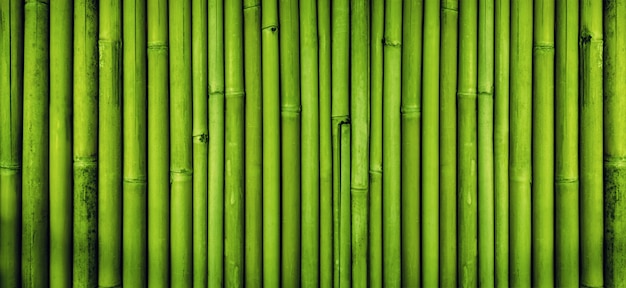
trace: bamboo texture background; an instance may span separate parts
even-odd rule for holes
[[[0,287],[563,287],[626,287],[626,0],[133,0],[1,0],[0,11]]]

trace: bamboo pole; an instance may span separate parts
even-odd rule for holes
[[[494,45],[495,53],[494,61],[495,79],[494,87],[495,97],[494,126],[494,166],[495,216],[495,283],[496,287],[509,287],[509,281],[509,82],[510,30],[510,2],[506,0],[495,0],[495,41]]]
[[[3,219],[0,225],[0,280],[0,287],[21,287],[20,265],[21,261],[21,213],[20,209],[22,184],[22,138],[23,70],[23,47],[24,43],[23,4],[22,0],[13,0],[0,3],[0,74],[0,143],[0,218]],[[54,204],[50,209],[65,211],[59,218],[51,218],[54,229],[61,227],[55,223],[71,220],[71,201],[71,195],[65,195],[70,192],[69,183],[63,179],[51,183],[55,199],[57,192],[62,200]],[[51,124],[55,125],[57,119],[62,120],[66,114],[70,94],[65,90],[67,82],[61,81],[51,88],[52,96]],[[71,283],[71,246],[60,246],[56,252],[60,252],[57,258],[60,262],[57,268],[62,271],[56,273],[54,269],[51,273],[59,275],[58,280],[67,283]],[[64,161],[71,161],[61,152],[72,153],[61,148],[67,148],[72,149],[70,145],[65,146],[59,145],[57,158],[51,158],[51,163],[59,163],[58,173],[67,173],[67,163],[63,165]],[[72,244],[62,241],[71,237],[71,230],[65,230],[60,233],[60,238],[52,238],[52,244]],[[52,12],[55,19],[64,10],[60,7],[55,5]],[[55,135],[62,136],[70,127],[68,122],[62,122],[58,125],[65,126],[67,130],[61,130]],[[68,67],[59,67],[59,78],[66,80],[63,68]],[[60,46],[51,53],[72,51]],[[58,34],[58,39],[62,39],[66,34]],[[62,275],[70,279],[62,279]],[[57,149],[54,145],[50,147]]]
[[[555,120],[555,208],[555,286],[560,287],[579,287],[579,192],[578,117],[579,113],[578,106],[579,89],[578,68],[578,35],[579,7],[577,1],[560,1],[556,2],[556,39],[555,108],[556,115]]]
[[[401,96],[401,153],[403,157],[401,161],[401,208],[402,212],[401,219],[401,265],[402,285],[416,287],[421,284],[421,275],[432,276],[431,271],[423,271],[432,267],[421,266],[421,253],[427,240],[420,242],[420,236],[422,232],[420,222],[424,220],[420,203],[422,199],[420,193],[422,187],[420,182],[421,174],[420,170],[421,166],[420,159],[422,150],[420,138],[422,137],[421,124],[422,96],[423,92],[422,85],[422,56],[426,56],[422,52],[422,28],[424,20],[422,1],[407,1],[403,3],[402,28],[404,45],[402,49]],[[433,39],[428,38],[427,30],[425,39],[430,43]],[[430,261],[424,257],[423,264]],[[428,21],[433,16],[431,11]],[[387,199],[383,197],[383,204]],[[424,66],[425,70],[431,68]],[[383,86],[387,83],[383,81]],[[388,144],[383,144],[383,148]]]
[[[300,55],[301,59],[300,74],[302,105],[302,116],[301,129],[302,145],[301,149],[302,201],[301,205],[302,213],[301,224],[302,246],[300,256],[301,272],[300,287],[319,287],[320,273],[320,240],[320,201],[320,151],[319,84],[318,70],[319,66],[318,52],[317,1],[313,0],[302,0],[299,6],[300,10]]]
[[[169,281],[170,217],[170,199],[169,191],[170,175],[169,152],[170,148],[169,135],[169,119],[169,66],[168,62],[169,46],[167,16],[168,18],[167,0],[148,0],[147,6],[148,10],[147,17],[148,34],[147,38],[148,74],[148,287],[168,287]]]
[[[406,200],[401,206],[401,196],[407,192],[400,194],[401,184],[401,151],[400,147],[401,135],[401,118],[400,114],[401,102],[401,75],[402,51],[401,47],[402,39],[402,0],[390,0],[385,3],[385,24],[383,86],[383,159],[385,170],[383,174],[383,262],[384,277],[383,282],[385,287],[400,287],[402,278],[401,265],[401,216],[400,209],[406,210]],[[418,177],[417,175],[406,177]],[[411,273],[420,273],[415,271]]]
[[[351,287],[352,283],[351,270],[351,198],[350,190],[351,166],[351,123],[347,120],[339,123],[339,151],[340,157],[339,161],[340,169],[339,197],[340,217],[339,233],[340,251],[339,251],[343,267],[340,267],[340,286],[347,287]]]
[[[441,5],[441,36],[440,75],[440,95],[439,110],[440,125],[439,146],[440,207],[440,267],[439,274],[441,287],[457,287],[457,197],[456,193],[457,185],[457,140],[456,105],[458,34],[458,0],[442,0]]]
[[[623,196],[626,186],[626,167],[625,163],[626,155],[626,122],[623,114],[626,108],[626,100],[623,96],[626,84],[623,80],[623,75],[626,75],[626,58],[623,52],[626,47],[626,41],[623,32],[626,27],[626,20],[624,13],[626,6],[624,1],[618,0],[607,3],[604,7],[604,83],[605,100],[604,105],[604,185],[605,244],[604,251],[605,258],[604,275],[606,287],[617,287],[626,283],[626,277],[623,272],[626,268],[626,247],[625,243],[626,222]]]
[[[50,5],[50,36],[50,132],[50,167],[54,167],[50,171],[50,287],[70,287],[72,283],[72,183],[72,145],[71,141],[72,129],[71,125],[72,107],[72,65],[73,9],[71,1],[56,1]],[[14,285],[1,285],[9,287]]]
[[[262,40],[263,104],[263,218],[263,287],[280,287],[280,252],[281,242],[280,233],[281,229],[280,216],[281,167],[280,156],[280,89],[279,66],[279,40],[277,0],[262,1]]]
[[[477,11],[478,5],[477,0],[460,1],[459,30],[459,52],[457,101],[458,105],[457,119],[458,131],[458,214],[458,260],[459,286],[472,287],[478,285],[477,252],[477,169],[477,117],[476,113],[477,103],[477,23],[478,15]]]
[[[49,285],[49,256],[48,252],[49,236],[49,169],[48,165],[49,147],[49,105],[49,2],[26,0],[24,8],[24,78],[23,97],[23,166],[22,189],[23,194],[22,207],[22,287],[43,287]]]
[[[602,136],[603,116],[602,99],[603,101],[602,72],[603,41],[602,12],[603,7],[601,1],[580,1],[580,29],[579,34],[580,56],[580,109],[580,166],[581,180],[580,184],[581,234],[581,286],[598,287],[603,286],[603,172],[602,167],[603,147]]]
[[[123,166],[123,199],[122,250],[123,258],[122,285],[128,287],[147,287],[147,281],[147,186],[147,104],[146,35],[146,1],[124,1],[122,6],[124,27],[123,36],[123,143],[123,153],[124,157]]]
[[[225,32],[225,75],[226,117],[226,141],[225,160],[227,164],[225,172],[225,235],[224,239],[225,245],[225,287],[238,287],[244,285],[244,188],[244,118],[245,108],[244,99],[243,34],[243,1],[239,0],[225,1]]]
[[[510,208],[510,285],[517,287],[526,287],[531,285],[531,168],[532,78],[532,45],[533,7],[530,1],[518,1],[511,1],[511,24],[510,103],[510,160],[509,164],[510,176]]]
[[[244,0],[243,6],[244,20],[244,71],[246,98],[245,103],[245,214],[245,287],[262,287],[263,283],[263,262],[263,223],[263,208],[262,204],[263,198],[262,190],[263,184],[263,174],[262,134],[263,130],[262,115],[262,103],[261,28],[261,0]]]
[[[532,160],[533,165],[532,182],[532,248],[533,286],[540,287],[554,287],[554,170],[554,49],[554,20],[555,14],[554,1],[535,0],[534,5],[534,11],[533,64],[533,110],[532,123],[533,127]]]

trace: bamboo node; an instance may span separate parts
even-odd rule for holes
[[[457,92],[457,97],[460,99],[468,99],[472,100],[477,98],[477,93],[475,92]]]
[[[147,182],[147,181],[146,177],[131,177],[129,178],[124,178],[123,181],[124,183],[135,184],[146,184]]]
[[[156,43],[148,43],[147,47],[148,51],[167,51],[168,49],[168,45],[164,43],[160,43],[158,42]]]
[[[626,167],[626,157],[618,157],[605,155],[604,157],[604,161],[605,165],[610,166],[617,168],[622,167]]]
[[[235,91],[231,92],[226,92],[225,95],[226,98],[244,98],[245,94],[245,92],[241,91]]]
[[[198,141],[202,143],[207,143],[209,139],[209,135],[206,133],[203,133],[199,134],[193,135],[193,138]]]
[[[281,108],[281,112],[284,113],[290,113],[299,114],[301,111],[301,106],[299,105],[282,105]]]
[[[243,10],[251,9],[253,8],[257,8],[261,6],[260,2],[258,1],[253,4],[251,5],[244,5]]]
[[[266,30],[268,29],[272,32],[276,32],[278,30],[278,26],[276,25],[270,25],[263,27],[262,30]]]
[[[18,171],[21,169],[21,165],[17,164],[5,163],[0,163],[0,170],[17,171]]]
[[[421,107],[415,105],[407,106],[406,105],[401,107],[401,115],[407,117],[417,117],[421,116]]]
[[[396,40],[392,40],[388,38],[383,38],[383,44],[384,46],[393,47],[399,47],[401,46],[401,42]]]

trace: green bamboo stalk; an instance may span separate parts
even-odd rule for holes
[[[282,223],[281,284],[285,287],[297,287],[300,283],[300,232],[301,179],[300,170],[301,164],[300,151],[301,119],[299,44],[299,18],[298,1],[284,0],[279,0],[279,24],[282,29],[280,37],[281,117],[281,166],[285,168],[281,173],[282,189]]]
[[[598,287],[603,286],[603,173],[602,167],[603,147],[602,136],[603,119],[602,60],[603,52],[602,1],[580,1],[580,55],[580,109],[580,166],[581,180],[580,184],[581,234],[581,286]]]
[[[0,70],[0,127],[4,127],[0,131],[0,218],[3,219],[0,225],[0,279],[0,287],[21,287],[20,265],[21,261],[21,212],[22,142],[23,57],[23,44],[24,39],[23,12],[24,6],[21,0],[0,2]],[[62,120],[67,104],[69,93],[53,93],[59,88],[63,88],[67,83],[60,80],[59,85],[52,87],[53,104],[51,124],[54,125],[57,115]],[[59,274],[52,270],[53,274],[59,275],[59,281],[63,281],[62,276],[70,277],[65,283],[71,283],[71,255],[71,247],[63,246],[58,248],[59,255]],[[67,171],[67,164],[61,164],[63,160],[70,161],[62,152],[71,153],[60,149],[68,146],[60,146],[57,155],[59,161],[52,157],[51,162],[59,163],[57,172]],[[51,183],[51,187],[66,187],[52,190],[61,194],[70,192],[69,184],[59,179],[60,184]],[[65,239],[71,239],[71,230],[60,232],[60,239],[54,238],[53,244],[63,244],[72,242],[61,242]],[[71,197],[68,205],[67,201],[58,200],[58,206],[51,206],[53,210],[66,211],[71,208]],[[71,209],[69,214],[51,220],[70,221],[71,228]],[[55,19],[62,9],[55,5],[53,10]],[[61,130],[57,135],[62,136],[68,130]],[[58,51],[72,51],[60,46]],[[59,73],[58,77],[64,79],[65,74]],[[59,198],[66,199],[72,195],[66,195]],[[61,40],[64,35],[59,34],[57,39]],[[59,125],[70,125],[66,121]],[[63,67],[57,67],[63,71]],[[69,271],[69,275],[63,273]]]
[[[302,201],[301,207],[302,211],[301,227],[302,245],[300,257],[301,263],[301,272],[300,287],[319,287],[320,266],[320,240],[320,201],[320,150],[319,85],[318,70],[319,66],[318,51],[317,8],[317,0],[303,0],[300,4],[300,53],[301,61],[300,72],[302,107],[302,116],[301,129],[302,145],[301,149]]]
[[[193,287],[206,287],[208,283],[208,217],[208,151],[208,53],[207,47],[208,29],[208,13],[207,0],[194,0],[191,7],[192,25],[192,65],[193,121],[192,125],[193,145],[193,169],[195,177],[193,179]]]
[[[49,61],[49,1],[40,1],[26,0],[24,8],[24,78],[23,97],[23,139],[22,216],[22,287],[47,287],[49,283],[49,256],[48,252],[49,236],[49,174],[48,160],[49,152],[48,140],[49,132]]]
[[[383,287],[383,272],[382,219],[382,131],[383,120],[382,118],[383,98],[383,56],[384,24],[384,0],[372,0],[370,4],[371,21],[370,62],[370,151],[369,160],[370,158],[369,184],[370,193],[369,234],[369,271],[369,286],[378,288]]]
[[[474,0],[469,1],[460,1],[459,30],[459,52],[457,101],[458,105],[457,119],[458,131],[458,213],[458,260],[459,286],[468,287],[478,286],[477,255],[477,164],[477,117],[476,113],[477,103],[477,36],[478,3]]]
[[[124,25],[123,38],[123,132],[123,153],[124,157],[123,166],[123,223],[122,227],[123,243],[123,269],[122,273],[123,286],[130,287],[147,287],[147,185],[147,124],[146,47],[146,1],[123,1],[123,20]]]
[[[209,37],[208,57],[209,73],[209,137],[208,198],[209,207],[208,212],[209,230],[208,235],[210,239],[208,250],[209,259],[208,274],[209,287],[220,287],[224,286],[223,277],[224,269],[223,265],[224,245],[224,173],[225,130],[224,69],[224,29],[223,0],[210,0],[208,5],[209,17],[208,29]]]
[[[440,0],[435,0],[425,1],[424,8],[424,35],[423,52],[422,95],[421,99],[423,115],[422,130],[422,145],[421,150],[422,156],[421,179],[422,215],[421,228],[422,240],[421,244],[422,256],[421,270],[422,274],[422,285],[426,287],[435,287],[439,286],[439,206],[439,108],[440,38]],[[408,47],[410,37],[405,37],[405,50],[413,50]],[[415,249],[408,245],[416,245],[415,243],[408,243],[407,249]],[[406,176],[419,178],[410,174]],[[420,65],[416,65],[415,69],[419,69]],[[408,151],[402,155],[409,155]],[[420,151],[414,148],[408,148]]]
[[[579,4],[575,1],[565,1],[561,0],[556,2],[556,39],[555,108],[555,183],[555,241],[555,286],[560,287],[579,287],[579,192],[578,117],[579,112],[578,107],[579,88],[578,81],[578,38]]]
[[[457,287],[457,197],[456,192],[457,186],[457,160],[456,149],[457,141],[456,134],[457,130],[456,115],[457,64],[458,22],[458,0],[441,0],[441,45],[439,84],[440,88],[439,116],[440,120],[439,152],[440,202],[440,268],[439,272],[441,287]]]
[[[74,113],[73,130],[74,199],[73,254],[73,284],[79,286],[96,287],[98,283],[97,216],[98,186],[98,162],[97,158],[98,148],[98,52],[97,48],[98,30],[98,18],[96,1],[88,0],[74,1],[74,58],[73,109]]]
[[[626,277],[623,272],[626,268],[626,242],[624,241],[626,234],[625,206],[624,205],[623,194],[626,189],[626,133],[626,122],[623,113],[626,108],[626,98],[622,96],[626,88],[626,83],[622,80],[626,72],[626,58],[623,52],[626,47],[626,41],[623,32],[626,27],[626,20],[624,13],[626,6],[626,2],[621,0],[615,1],[608,1],[604,7],[604,82],[604,153],[604,197],[605,241],[604,252],[605,258],[604,275],[606,287],[617,287],[626,283]]]
[[[495,99],[494,124],[494,165],[495,215],[495,286],[500,287],[509,287],[509,281],[509,77],[510,43],[510,2],[506,0],[495,0],[495,41],[494,45],[495,53],[494,61],[495,67],[495,81],[494,85]]]
[[[262,261],[263,249],[263,214],[263,193],[263,172],[262,135],[263,131],[262,114],[262,88],[261,43],[261,0],[244,0],[243,6],[244,20],[244,71],[246,98],[245,103],[245,214],[245,287],[262,287],[263,283],[263,265]]]
[[[279,40],[277,0],[261,1],[262,21],[262,40],[263,104],[263,217],[263,287],[280,287],[280,249],[281,245],[280,230],[280,184],[281,177],[280,170],[280,89],[279,66]]]
[[[225,254],[225,287],[239,287],[244,285],[244,186],[244,112],[245,107],[244,99],[243,36],[243,1],[239,0],[225,1],[225,28],[225,57],[226,135],[226,151],[225,158],[227,164],[225,174]]]
[[[169,74],[168,53],[169,48],[167,16],[168,18],[167,0],[148,0],[147,6],[148,10],[147,17],[148,36],[147,40],[148,72],[148,205],[148,287],[169,287],[170,212],[170,171],[169,152],[170,148],[169,135],[169,118]]]
[[[533,65],[533,110],[532,123],[533,127],[532,160],[533,169],[532,194],[532,262],[533,287],[554,287],[554,155],[554,29],[555,5],[554,1],[535,0],[534,5]]]
[[[479,0],[478,47],[478,114],[477,118],[478,126],[477,136],[478,152],[478,233],[478,261],[479,283],[481,287],[495,287],[495,281],[495,239],[494,174],[494,109],[493,105],[494,69],[494,0]]]
[[[383,159],[385,170],[383,174],[383,261],[384,277],[383,282],[385,287],[400,287],[402,278],[401,263],[401,215],[400,210],[406,211],[408,202],[403,201],[401,206],[401,195],[405,195],[409,191],[401,193],[401,117],[400,110],[401,106],[402,38],[402,0],[390,0],[385,2],[385,20],[383,84]],[[418,174],[406,177],[418,178]],[[412,197],[419,197],[418,193]],[[410,273],[419,273],[417,270]]]
[[[54,1],[50,7],[50,37],[50,132],[50,167],[54,167],[50,171],[50,287],[70,287],[72,283],[72,174],[72,145],[71,141],[72,133],[72,95],[73,5],[72,1]],[[14,285],[0,285],[8,288]]]
[[[340,269],[340,286],[345,287],[351,287],[352,284],[351,269],[351,196],[350,191],[351,165],[351,126],[348,120],[340,122],[338,127],[339,131],[339,151],[340,157],[339,161],[340,169],[339,198],[340,216],[339,234],[338,234],[340,245],[340,258],[342,262]]]
[[[402,48],[401,108],[401,153],[403,157],[401,161],[401,194],[402,199],[401,232],[401,265],[402,285],[410,287],[420,287],[422,271],[421,266],[421,254],[424,242],[420,242],[420,235],[422,231],[420,225],[423,215],[420,204],[421,198],[420,192],[422,187],[420,183],[421,174],[420,170],[421,136],[421,109],[422,92],[422,61],[422,27],[424,19],[422,1],[405,1],[403,9],[402,28],[404,44]],[[426,274],[432,272],[424,271],[424,276],[431,276]],[[424,264],[429,261],[425,257]],[[424,70],[431,68],[424,66]],[[382,202],[387,201],[384,196]],[[382,85],[386,85],[385,80]],[[383,144],[383,148],[388,144]]]
[[[517,287],[527,287],[531,285],[531,174],[532,98],[532,46],[533,6],[530,1],[518,1],[511,1],[511,18],[510,91],[510,160],[509,164],[510,178],[510,207],[510,285]]]

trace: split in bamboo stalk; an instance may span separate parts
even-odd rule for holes
[[[20,250],[21,226],[22,144],[23,55],[24,27],[23,20],[23,0],[13,0],[0,3],[0,82],[0,151],[0,218],[3,219],[0,225],[0,287],[21,287],[21,260]],[[67,240],[71,239],[71,204],[71,182],[60,179],[52,183],[54,198],[58,195],[61,200],[51,206],[52,211],[66,212],[50,220],[54,228],[63,228],[58,223],[69,223],[69,227],[59,232],[60,238],[53,238],[52,247],[57,247],[59,272],[51,271],[64,284],[58,287],[64,287],[71,282],[71,245]],[[67,75],[62,73],[68,67],[59,67],[59,79],[65,80],[52,87],[52,91],[60,91],[52,94],[51,125],[58,123],[60,129],[56,136],[62,139],[66,139],[69,127],[69,120],[65,118],[71,110],[71,89],[68,93]],[[58,173],[66,173],[71,167],[71,154],[62,154],[71,152],[71,142],[63,146],[61,141],[56,158],[51,158],[51,162],[58,163]],[[53,7],[53,17],[63,13],[63,5]],[[72,50],[60,46],[51,52],[62,54]],[[56,38],[63,41],[66,31],[62,29]],[[57,32],[56,28],[66,26],[58,24],[51,32]]]
[[[124,1],[122,21],[124,25],[123,38],[123,138],[124,149],[123,176],[123,225],[122,238],[123,269],[122,273],[123,287],[147,287],[147,281],[147,173],[147,83],[146,48],[146,1]]]
[[[49,168],[48,164],[49,148],[49,55],[49,1],[40,1],[26,0],[24,8],[24,75],[23,100],[23,150],[22,205],[22,263],[22,287],[49,287],[49,194]]]

